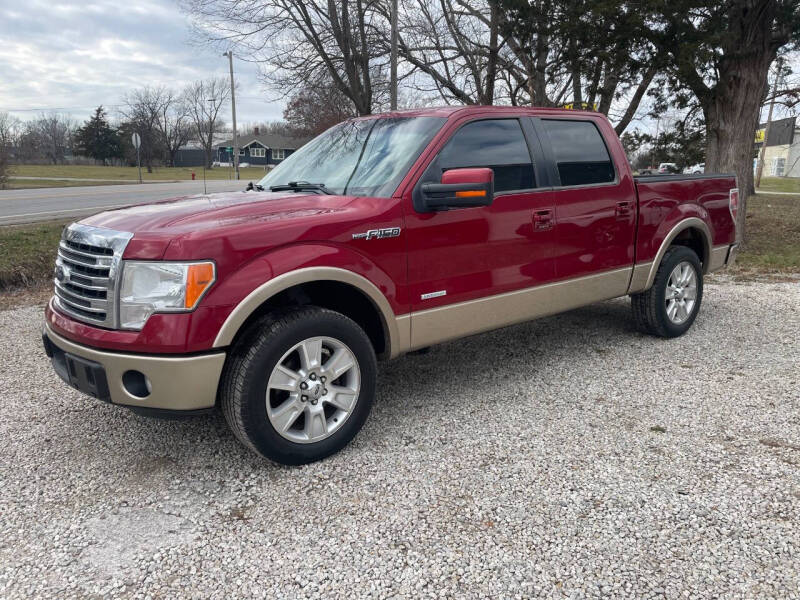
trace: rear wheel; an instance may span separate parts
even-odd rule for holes
[[[368,337],[356,323],[339,313],[316,307],[303,308],[267,315],[252,325],[233,349],[223,379],[221,402],[226,419],[237,437],[256,452],[281,464],[302,464],[319,460],[341,449],[358,433],[369,414],[374,394],[377,369],[375,354]]]
[[[631,295],[632,310],[637,329],[645,333],[668,338],[680,336],[690,328],[696,317],[701,304],[703,291],[703,279],[701,263],[695,252],[689,248],[682,246],[673,246],[668,249],[660,264],[651,288],[644,292]]]

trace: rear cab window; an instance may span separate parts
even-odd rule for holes
[[[531,189],[536,187],[533,163],[519,120],[514,119],[494,119],[474,121],[466,124],[456,131],[440,152],[436,160],[439,179],[444,171],[458,168],[487,167],[493,169],[495,193]]]
[[[615,168],[601,134],[597,127],[591,120],[571,120],[541,119],[541,123],[548,136],[562,186],[594,185],[614,182],[616,178]]]

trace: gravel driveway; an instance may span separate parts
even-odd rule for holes
[[[321,597],[666,597],[797,598],[800,584],[800,284],[740,284],[718,281],[707,286],[701,315],[687,336],[668,342],[634,333],[627,300],[619,300],[434,348],[429,354],[409,356],[383,365],[376,406],[363,431],[345,451],[321,463],[299,468],[281,468],[257,458],[233,439],[220,415],[177,422],[150,420],[86,398],[66,388],[52,372],[40,347],[41,307],[0,312],[0,441],[0,598],[99,596],[148,598]]]

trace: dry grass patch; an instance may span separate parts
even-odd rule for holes
[[[59,221],[24,225],[19,225],[0,227],[0,292],[22,287],[36,286],[50,280],[52,276],[57,248],[65,222]]]

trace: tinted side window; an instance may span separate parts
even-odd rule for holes
[[[477,167],[490,167],[494,170],[495,192],[529,189],[535,187],[534,173],[531,157],[519,123],[515,118],[503,120],[486,120],[469,123],[458,130],[441,151],[438,158],[439,166],[443,172],[454,168]]]
[[[596,126],[591,121],[565,120],[542,120],[543,125],[548,134],[555,157],[562,185],[567,186],[605,183],[614,181],[615,177],[614,167],[602,137]]]

